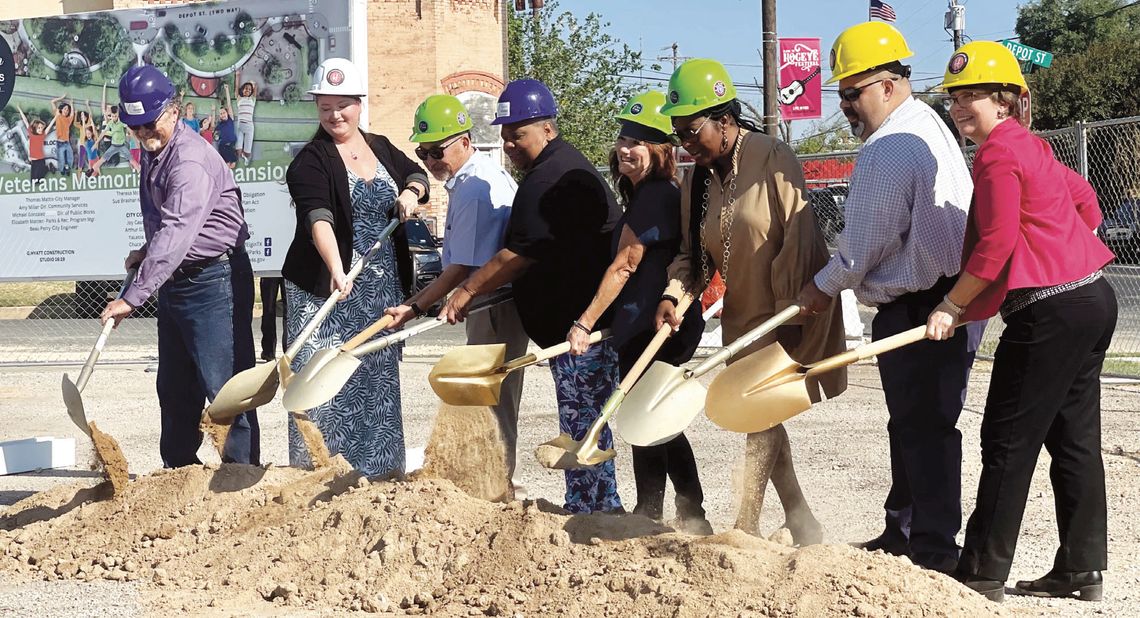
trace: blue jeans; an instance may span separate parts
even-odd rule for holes
[[[248,256],[244,252],[234,254],[228,261],[211,265],[195,275],[179,279],[173,277],[160,288],[158,299],[159,366],[157,380],[157,391],[161,412],[160,453],[164,466],[170,468],[201,463],[196,454],[203,438],[199,425],[207,398],[213,399],[226,381],[235,374],[255,365],[252,328],[253,287],[252,272]],[[260,454],[259,431],[255,410],[237,416],[230,430],[222,457],[224,462],[259,464]]]
[[[74,165],[74,149],[69,141],[56,141],[56,156],[59,167],[60,174],[68,174]]]

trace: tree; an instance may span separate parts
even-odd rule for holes
[[[124,40],[122,29],[116,20],[104,18],[103,19],[83,20],[77,43],[78,50],[92,63],[97,63],[107,58],[115,56]]]
[[[232,23],[232,26],[234,33],[239,35],[246,34],[252,34],[256,28],[255,22],[249,13],[243,11],[237,14],[237,15]]]
[[[75,25],[71,19],[49,18],[43,21],[40,36],[41,41],[47,51],[57,54],[63,54],[71,50],[74,42],[75,32]]]
[[[790,142],[797,154],[815,154],[833,152],[844,152],[858,149],[858,140],[851,135],[850,125],[844,116],[840,116],[829,121],[820,120],[812,123],[805,136]]]
[[[282,99],[287,103],[295,103],[299,101],[301,96],[301,90],[295,82],[291,82],[284,87],[282,94]]]
[[[233,42],[229,36],[224,34],[218,34],[214,39],[213,46],[216,53],[220,56],[224,56],[230,53],[233,47]]]
[[[210,43],[204,36],[198,35],[192,39],[190,45],[191,51],[196,56],[200,58],[204,57],[210,50]]]
[[[1016,24],[1017,33],[1024,44],[1052,52],[1056,55],[1051,68],[1034,70],[1028,77],[1034,100],[1034,128],[1049,129],[1066,127],[1079,120],[1096,120],[1137,114],[1136,90],[1140,85],[1140,42],[1133,33],[1140,24],[1140,8],[1111,11],[1122,6],[1119,0],[1038,0],[1020,8]]]
[[[253,40],[251,36],[247,34],[243,34],[237,37],[236,45],[239,52],[244,55],[253,47]]]
[[[558,124],[563,137],[576,146],[589,160],[598,165],[605,164],[616,133],[617,125],[613,118],[627,99],[638,90],[620,76],[636,73],[642,66],[640,54],[621,44],[604,30],[609,26],[594,12],[580,20],[569,12],[557,13],[557,2],[550,1],[534,15],[510,13],[508,27],[509,78],[513,79],[530,78],[540,80],[550,88],[559,106]]]
[[[288,70],[282,65],[276,56],[270,56],[262,66],[262,75],[269,84],[277,84],[283,82],[288,77]]]

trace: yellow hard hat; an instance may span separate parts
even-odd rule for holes
[[[941,89],[947,90],[958,87],[986,84],[1012,85],[1020,88],[1020,92],[1026,92],[1029,88],[1020,68],[1019,63],[1011,51],[999,43],[991,41],[973,41],[962,46],[954,54],[948,63]]]
[[[914,56],[902,35],[895,27],[883,22],[869,21],[848,28],[841,33],[833,43],[830,56],[830,67],[833,75],[826,83],[831,84],[851,76],[897,61]]]

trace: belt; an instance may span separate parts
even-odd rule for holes
[[[1059,294],[1067,292],[1092,283],[1100,279],[1103,275],[1103,270],[1098,270],[1080,279],[1059,285],[1035,288],[1021,288],[1009,291],[1000,308],[1000,313],[1003,319],[1014,313],[1023,309],[1034,303]]]
[[[244,247],[239,249],[232,248],[228,249],[224,253],[214,257],[184,263],[173,272],[171,276],[171,281],[178,281],[193,276],[198,275],[208,267],[227,262],[229,261],[230,257],[239,253],[244,253]]]

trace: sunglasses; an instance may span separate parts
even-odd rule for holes
[[[164,110],[160,115],[153,120],[144,124],[134,125],[128,124],[127,128],[134,132],[136,132],[144,130],[150,132],[155,132],[157,123],[167,114],[168,110]]]
[[[697,137],[711,118],[711,116],[705,116],[704,121],[694,129],[682,128],[684,129],[674,129],[674,133],[671,137],[676,139],[677,143],[684,142],[690,142],[696,139]]]
[[[885,78],[864,85],[859,87],[851,87],[839,90],[838,94],[841,100],[852,103],[859,99],[864,90],[872,86],[885,81],[895,81],[899,78]]]
[[[422,161],[426,161],[429,157],[435,160],[441,160],[445,155],[445,150],[453,144],[462,139],[462,134],[447,142],[428,149],[421,147],[415,148],[415,155]]]

